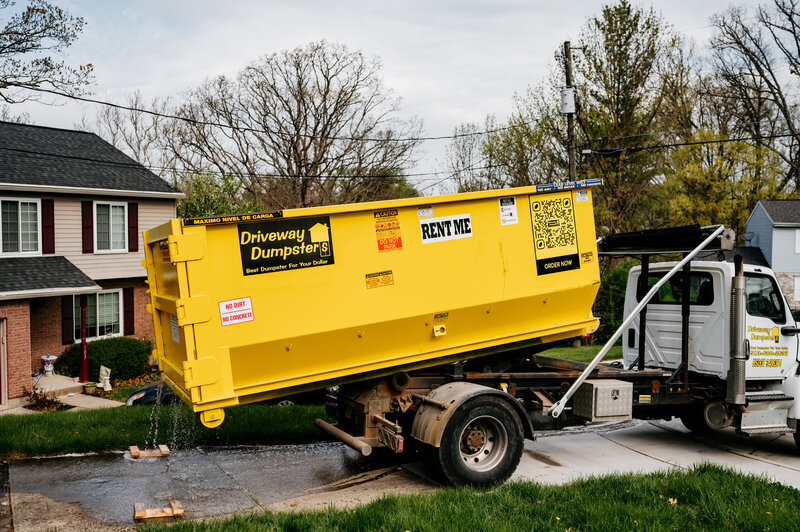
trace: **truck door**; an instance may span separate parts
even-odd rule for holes
[[[689,325],[690,371],[724,377],[724,365],[728,358],[727,345],[728,330],[726,326],[725,302],[728,295],[727,290],[723,289],[723,275],[721,269],[705,267],[701,270],[692,270],[690,277],[690,321]],[[645,356],[645,366],[675,370],[681,363],[681,344],[682,326],[681,305],[683,274],[679,272],[659,290],[648,306],[647,321],[647,342]],[[623,357],[627,368],[638,356],[639,320],[634,320],[628,330],[623,342]],[[633,270],[626,290],[625,315],[630,313],[638,301],[636,290],[639,272]],[[664,276],[666,271],[650,271],[647,286],[652,287]]]
[[[749,344],[750,354],[746,369],[746,380],[783,379],[794,362],[798,352],[798,340],[796,335],[789,336],[781,334],[780,329],[787,324],[789,310],[778,285],[774,277],[761,273],[745,272],[746,312],[746,337]]]

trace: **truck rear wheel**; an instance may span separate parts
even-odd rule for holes
[[[520,460],[524,443],[522,423],[517,414],[504,399],[495,397],[475,397],[459,407],[448,422],[443,432],[439,448],[431,447],[426,450],[425,462],[436,473],[440,472],[450,484],[457,485],[489,486],[505,481],[515,470]]]

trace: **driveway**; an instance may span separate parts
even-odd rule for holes
[[[201,518],[243,511],[323,509],[332,505],[343,508],[365,503],[385,494],[417,493],[439,489],[419,462],[399,466],[388,461],[360,459],[357,454],[337,442],[312,445],[175,451],[167,458],[135,462],[124,454],[72,457],[12,462],[10,466],[14,525],[17,531],[50,529],[69,530],[99,529],[120,530],[132,528],[133,502],[143,502],[148,507],[166,506],[171,498],[181,500],[189,518]],[[699,437],[685,430],[679,421],[633,421],[541,433],[537,442],[526,442],[523,458],[513,478],[557,485],[589,475],[599,475],[615,472],[650,472],[708,462],[731,467],[743,472],[764,476],[800,489],[800,457],[791,436],[738,437],[731,428]]]

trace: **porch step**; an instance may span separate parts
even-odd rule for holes
[[[795,429],[789,427],[785,425],[780,426],[756,427],[738,430],[741,434],[749,436],[755,435],[775,433],[792,434],[796,432]]]
[[[51,376],[44,376],[33,378],[31,382],[32,387],[40,388],[47,392],[52,392],[58,397],[66,396],[71,393],[80,394],[83,392],[83,383],[75,382],[72,378],[60,375],[53,375]]]

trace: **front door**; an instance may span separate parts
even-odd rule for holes
[[[746,380],[783,379],[796,359],[798,352],[798,338],[794,335],[789,336],[781,334],[781,328],[791,323],[789,311],[776,280],[771,276],[749,272],[745,274],[746,300],[746,338],[749,344],[750,356],[746,368]]]

